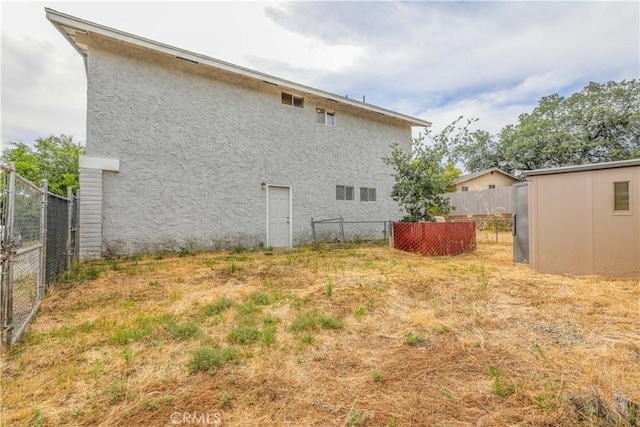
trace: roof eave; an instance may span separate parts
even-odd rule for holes
[[[236,65],[210,57],[161,43],[65,14],[49,8],[45,8],[47,18],[84,58],[86,67],[86,54],[73,38],[63,28],[69,28],[89,34],[95,34],[112,39],[165,54],[170,56],[187,60],[275,85],[283,88],[316,96],[368,111],[374,112],[406,122],[413,126],[419,126],[430,127],[432,123],[428,121],[413,117],[380,107],[330,93]]]
[[[640,166],[640,159],[631,159],[629,160],[616,161],[610,162],[594,163],[590,164],[569,166],[553,168],[538,169],[529,171],[523,171],[523,175],[528,176],[534,176],[567,173],[594,170],[611,169],[625,167],[633,167]]]

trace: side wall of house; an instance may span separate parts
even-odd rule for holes
[[[411,130],[407,123],[317,97],[304,96],[304,108],[281,104],[281,88],[185,61],[92,36],[89,40],[88,71],[88,114],[87,155],[121,160],[119,172],[102,172],[102,253],[128,253],[175,249],[180,246],[211,248],[264,243],[266,238],[266,192],[261,183],[291,186],[293,245],[309,241],[311,233],[310,220],[342,216],[347,220],[384,220],[401,218],[399,206],[389,196],[393,183],[390,169],[380,159],[390,152],[389,145],[395,141],[410,149]],[[316,123],[316,107],[335,112],[336,123],[334,127]],[[355,201],[336,201],[336,185],[355,186]],[[361,202],[359,187],[375,187],[377,192],[377,202]]]

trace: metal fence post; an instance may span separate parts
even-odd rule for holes
[[[71,265],[73,253],[72,242],[72,224],[74,203],[73,196],[73,192],[71,187],[67,187],[67,202],[68,210],[67,215],[68,219],[67,242],[67,263],[66,268],[68,269]]]
[[[42,196],[41,213],[41,237],[43,244],[41,252],[41,272],[40,283],[37,290],[36,303],[39,302],[44,294],[46,285],[46,273],[47,229],[47,214],[48,192],[48,181],[45,179],[42,180],[42,188],[43,192]]]
[[[79,187],[76,192],[75,201],[75,213],[74,211],[75,219],[75,226],[73,232],[73,249],[74,261],[79,261],[80,248],[79,239],[79,234],[81,225],[80,222],[80,202],[82,195],[81,189]]]
[[[1,332],[5,334],[6,342],[6,347],[10,348],[12,338],[13,326],[13,268],[12,251],[15,205],[15,163],[9,163],[9,179],[6,197],[6,209],[5,226],[2,247],[2,255],[3,259],[2,266],[2,287],[1,285],[2,294],[0,297],[2,301],[2,310],[0,314],[2,321],[2,325]]]
[[[344,222],[342,215],[340,218],[340,227],[341,231],[342,243],[344,246],[345,242],[344,224]]]
[[[315,228],[315,224],[312,216],[311,221],[312,234],[313,242],[313,246],[315,250],[317,248],[316,237]]]
[[[499,243],[499,237],[498,224],[498,220],[496,217],[494,220],[495,231],[496,233],[496,243]]]
[[[383,233],[383,238],[386,242],[387,236],[387,223],[385,220],[384,224]]]

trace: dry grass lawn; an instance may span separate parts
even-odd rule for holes
[[[480,244],[476,253],[444,258],[426,258],[385,247],[360,246],[338,249],[216,253],[111,261],[80,265],[73,280],[53,285],[36,318],[14,348],[2,356],[2,426],[102,425],[106,426],[197,425],[370,426],[633,425],[634,407],[620,413],[612,401],[615,392],[634,402],[640,402],[640,282],[636,279],[540,275],[512,262],[510,244]]]

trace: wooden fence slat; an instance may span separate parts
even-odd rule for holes
[[[514,212],[513,203],[513,187],[497,187],[499,188],[474,191],[447,193],[442,196],[449,199],[452,209],[450,215],[496,215],[509,214]]]

